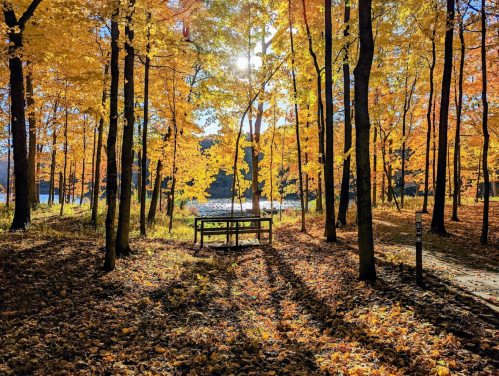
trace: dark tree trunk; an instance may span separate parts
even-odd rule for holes
[[[373,198],[372,196],[373,204],[372,202],[373,207],[377,207],[377,129],[378,128],[374,127],[373,146]]]
[[[149,52],[150,46],[148,43],[147,48],[145,67],[144,96],[144,119],[143,123],[142,146],[142,154],[140,158],[140,177],[141,181],[140,184],[141,188],[140,193],[140,236],[146,236],[146,220],[145,216],[146,206],[147,180],[147,133],[149,112],[148,114],[149,106],[149,79],[150,63]]]
[[[116,239],[116,255],[128,255],[130,251],[129,239],[131,196],[132,170],[133,164],[133,144],[134,112],[134,70],[135,50],[133,46],[134,32],[132,22],[132,15],[134,10],[135,0],[128,0],[129,7],[126,19],[125,33],[126,37],[125,47],[126,53],[125,59],[124,74],[125,81],[124,90],[124,112],[125,124],[123,132],[121,174],[121,189],[118,224]]]
[[[176,166],[176,157],[178,138],[178,130],[176,112],[176,90],[175,71],[173,74],[172,87],[173,85],[172,106],[172,116],[174,131],[174,146],[173,155],[172,176],[171,191],[168,198],[169,200],[169,206],[166,213],[170,216],[169,229],[169,233],[171,233],[173,222],[174,211],[175,199],[175,188],[177,167]]]
[[[324,147],[324,130],[325,126],[324,115],[324,110],[322,100],[322,82],[321,69],[318,63],[317,57],[313,48],[312,38],[308,22],[306,8],[305,0],[302,0],[304,20],[309,44],[309,53],[312,57],[316,73],[317,91],[317,118],[319,146],[319,162],[322,168],[324,167],[324,154],[325,156]],[[316,211],[322,214],[323,210],[322,199],[322,171],[321,168],[318,172],[318,183],[316,203]]]
[[[82,171],[81,188],[80,201],[79,205],[81,206],[83,202],[84,191],[85,181],[85,174],[86,154],[86,115],[84,119],[83,140],[83,152]]]
[[[10,230],[24,230],[26,226],[30,221],[30,200],[28,186],[29,179],[28,174],[28,168],[26,140],[25,111],[25,99],[23,69],[20,53],[23,47],[22,38],[22,33],[16,33],[13,29],[9,34],[9,64],[10,78],[11,108],[14,162],[15,188],[15,209],[13,221]],[[7,12],[4,8],[4,13],[7,25],[13,28],[18,25],[13,10]],[[15,22],[9,22],[12,18],[14,18]],[[12,13],[9,17],[8,13]]]
[[[295,56],[293,39],[291,11],[291,0],[289,0],[288,5],[290,38],[292,58],[292,73],[294,96],[295,122],[295,126],[297,142],[298,163],[299,183],[300,194],[301,212],[301,231],[306,233],[305,216],[304,192],[303,185],[302,162],[301,157],[300,133],[299,128],[299,116],[297,98],[297,91],[295,71],[294,67],[295,65]]]
[[[370,149],[369,90],[369,81],[374,51],[374,43],[372,31],[371,8],[371,0],[359,0],[359,36],[360,46],[358,63],[354,71],[355,111],[356,133],[357,191],[359,261],[359,276],[361,280],[376,280],[376,274],[373,239],[371,202]]]
[[[94,126],[93,137],[93,147],[92,152],[91,173],[91,180],[90,209],[92,212],[93,208],[93,204],[94,188],[95,184],[94,180],[95,174],[95,161],[97,132],[97,128],[95,127]]]
[[[68,83],[66,80],[65,89],[65,112],[64,135],[65,139],[64,146],[64,162],[63,171],[62,192],[59,194],[62,196],[62,200],[60,212],[60,216],[64,215],[63,214],[64,206],[64,200],[66,185],[67,158],[68,146],[68,138],[67,134],[68,126],[68,104],[67,99]]]
[[[460,42],[461,46],[460,51],[460,63],[459,76],[458,91],[459,89],[458,100],[456,106],[456,115],[457,119],[456,124],[455,145],[454,154],[454,181],[453,204],[452,221],[459,221],[458,214],[458,210],[460,187],[461,178],[460,177],[460,137],[461,119],[463,99],[463,84],[464,66],[465,52],[464,29],[463,21],[460,17],[459,32]]]
[[[334,138],[333,115],[332,80],[332,31],[331,8],[331,0],[325,0],[325,84],[326,116],[325,120],[326,142],[325,186],[326,208],[326,215],[325,234],[328,242],[336,242],[334,190]]]
[[[482,28],[481,33],[481,46],[482,80],[482,91],[483,113],[483,118],[482,123],[484,139],[482,158],[482,165],[484,180],[484,197],[483,220],[480,241],[481,245],[486,245],[488,241],[489,213],[489,191],[490,181],[488,167],[489,132],[488,131],[488,111],[487,88],[487,72],[486,49],[486,21],[485,0],[480,1],[482,5],[481,12],[481,24]]]
[[[432,63],[430,67],[430,73],[429,77],[430,83],[430,87],[429,100],[427,114],[427,122],[428,126],[427,133],[426,152],[425,159],[425,176],[424,199],[422,213],[428,213],[428,206],[429,184],[429,167],[430,157],[431,137],[432,123],[431,118],[433,101],[433,97],[434,83],[433,85],[434,70],[436,62],[436,52],[435,35],[437,31],[433,30],[432,43]]]
[[[111,73],[110,106],[110,115],[109,130],[107,144],[107,163],[106,196],[107,204],[108,208],[106,220],[106,249],[104,270],[111,271],[115,268],[116,251],[115,244],[115,224],[116,210],[117,178],[116,145],[118,119],[119,69],[119,49],[118,45],[119,37],[119,28],[118,19],[119,11],[117,8],[111,22],[111,61],[110,65]]]
[[[28,185],[30,204],[33,209],[36,207],[36,170],[35,172],[36,164],[36,122],[34,105],[35,107],[32,77],[29,70],[26,76],[26,98],[28,113],[29,134],[28,141],[28,165],[29,187]],[[28,61],[28,67],[30,65]]]
[[[352,126],[350,116],[350,74],[348,58],[349,60],[349,49],[347,39],[349,35],[350,7],[349,0],[346,0],[344,6],[344,20],[345,26],[344,35],[345,39],[344,50],[343,76],[344,92],[344,153],[348,153],[352,146]],[[339,208],[338,211],[337,226],[346,225],[346,221],[349,199],[349,179],[350,175],[351,153],[349,153],[347,157],[344,159]]]
[[[404,206],[405,188],[406,154],[406,118],[409,111],[413,93],[416,85],[417,77],[415,78],[414,82],[411,87],[409,93],[407,88],[408,82],[409,70],[407,70],[405,84],[405,96],[403,113],[402,132],[403,141],[402,144],[402,150],[401,173],[401,208],[405,207]]]
[[[444,72],[443,72],[441,101],[440,108],[439,142],[437,181],[435,201],[431,226],[431,232],[439,234],[446,234],[444,219],[445,199],[446,169],[446,160],[448,120],[449,105],[450,99],[450,91],[452,72],[453,42],[454,16],[454,0],[447,0],[447,26],[445,38]]]
[[[56,148],[57,134],[55,130],[52,133],[52,141],[51,164],[50,175],[49,194],[49,198],[48,203],[50,207],[54,202],[55,182],[55,178],[56,156]]]
[[[388,202],[392,202],[393,200],[393,190],[389,187],[392,187],[393,181],[392,165],[393,149],[392,150],[393,141],[391,138],[389,141],[388,139],[389,149],[389,158],[387,177],[389,189],[388,191],[387,198]]]
[[[63,191],[63,174],[61,170],[59,173],[59,193],[58,191],[59,204],[62,205],[64,200]]]
[[[98,134],[96,154],[95,167],[95,171],[93,189],[92,193],[93,197],[92,213],[91,222],[94,227],[97,225],[97,219],[99,202],[100,192],[100,175],[102,155],[103,138],[104,128],[104,118],[102,115],[99,121]],[[107,99],[107,95],[106,84],[102,94],[102,107],[105,108],[105,103]],[[106,63],[105,70],[105,75],[106,77],[109,71],[109,67]],[[108,167],[109,169],[109,162]],[[110,125],[111,128],[111,122]]]
[[[40,183],[41,167],[41,163],[40,158],[39,158],[36,164],[36,176],[38,177],[36,181],[36,204],[40,204]],[[39,156],[41,156],[43,151],[43,144],[37,146],[37,152]]]
[[[156,172],[156,178],[154,186],[153,191],[150,207],[148,215],[148,222],[152,224],[155,220],[155,219],[160,191],[162,179],[162,173],[163,165],[160,159],[158,162]]]
[[[6,204],[7,208],[9,207],[10,195],[11,195],[10,188],[10,179],[11,159],[11,122],[9,122],[8,143],[8,151],[7,172],[7,188],[6,186],[7,191],[6,200]]]

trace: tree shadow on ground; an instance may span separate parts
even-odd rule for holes
[[[481,302],[467,291],[449,281],[429,272],[425,271],[425,289],[420,289],[415,283],[415,268],[402,263],[397,263],[377,257],[376,260],[379,283],[372,286],[381,301],[391,301],[410,308],[418,319],[431,323],[436,329],[453,334],[460,342],[463,347],[472,353],[479,355],[490,364],[499,367],[499,349],[495,348],[493,344],[497,341],[496,334],[499,330],[499,317],[496,311]],[[343,248],[356,257],[359,250],[343,241],[336,245],[334,251],[323,242],[312,245],[307,241],[302,242],[298,239],[293,239],[293,247],[297,249],[308,248],[308,255],[302,255],[307,262],[318,264],[330,263],[329,267],[334,269],[336,265],[330,261],[333,254],[342,260]],[[303,285],[303,281],[294,275],[288,263],[280,258],[279,254],[274,252],[273,257],[279,259],[279,264],[284,273],[289,275],[304,291],[310,301],[315,302],[316,307],[320,302]],[[355,287],[345,287],[354,296]],[[354,285],[356,281],[343,280],[343,283]],[[480,368],[469,370],[475,372],[482,369]],[[378,244],[378,248],[384,245]],[[343,310],[340,306],[337,310]]]

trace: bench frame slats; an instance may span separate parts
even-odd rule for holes
[[[259,216],[249,216],[247,217],[195,217],[194,236],[194,242],[197,243],[198,235],[198,231],[200,234],[200,246],[203,247],[204,243],[204,236],[215,235],[226,235],[226,242],[229,243],[229,239],[231,235],[235,235],[235,246],[239,248],[239,234],[257,234],[258,239],[260,242],[262,233],[269,233],[269,244],[272,244],[272,218],[262,218]],[[205,224],[225,224],[227,227],[205,227]],[[266,229],[261,226],[263,222],[268,222],[268,228]],[[247,223],[251,223],[248,227],[243,225]]]

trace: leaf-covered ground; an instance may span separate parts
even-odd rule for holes
[[[454,283],[450,272],[436,265],[425,271],[426,289],[415,287],[413,261],[407,248],[414,240],[411,228],[414,212],[375,211],[375,235],[379,281],[372,284],[357,281],[356,227],[352,224],[338,231],[339,242],[333,245],[323,242],[323,221],[313,217],[308,223],[308,233],[300,233],[298,223],[276,228],[274,246],[228,252],[206,249],[199,251],[190,243],[134,239],[132,245],[135,252],[130,258],[118,260],[118,270],[108,274],[101,272],[103,239],[84,224],[81,215],[71,218],[50,217],[37,221],[28,234],[5,234],[0,236],[0,374],[13,375],[382,375],[499,375],[499,314],[494,308]],[[426,234],[425,239],[443,251],[463,250],[466,238],[477,254],[493,254],[493,246],[478,252],[469,233],[456,234],[442,241]],[[477,232],[476,224],[464,223],[470,233]],[[474,214],[479,206],[464,209]]]

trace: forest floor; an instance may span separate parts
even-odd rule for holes
[[[72,217],[39,216],[28,233],[5,233],[0,235],[0,375],[364,375],[499,375],[499,318],[497,296],[499,265],[499,203],[492,203],[490,241],[493,246],[481,247],[478,243],[481,221],[481,204],[460,207],[461,223],[447,223],[452,236],[443,238],[424,233],[425,288],[417,287],[414,280],[414,211],[374,210],[374,228],[378,280],[374,283],[359,282],[356,228],[354,223],[338,230],[338,243],[328,244],[323,239],[323,220],[312,215],[307,224],[308,233],[300,233],[298,221],[290,221],[276,228],[273,246],[248,248],[237,251],[225,251],[206,248],[202,250],[185,241],[134,238],[131,243],[134,254],[118,261],[116,271],[107,274],[102,271],[104,238],[85,223],[86,214],[76,209]],[[425,229],[429,228],[430,215],[425,215]],[[352,212],[348,220],[355,222]]]

